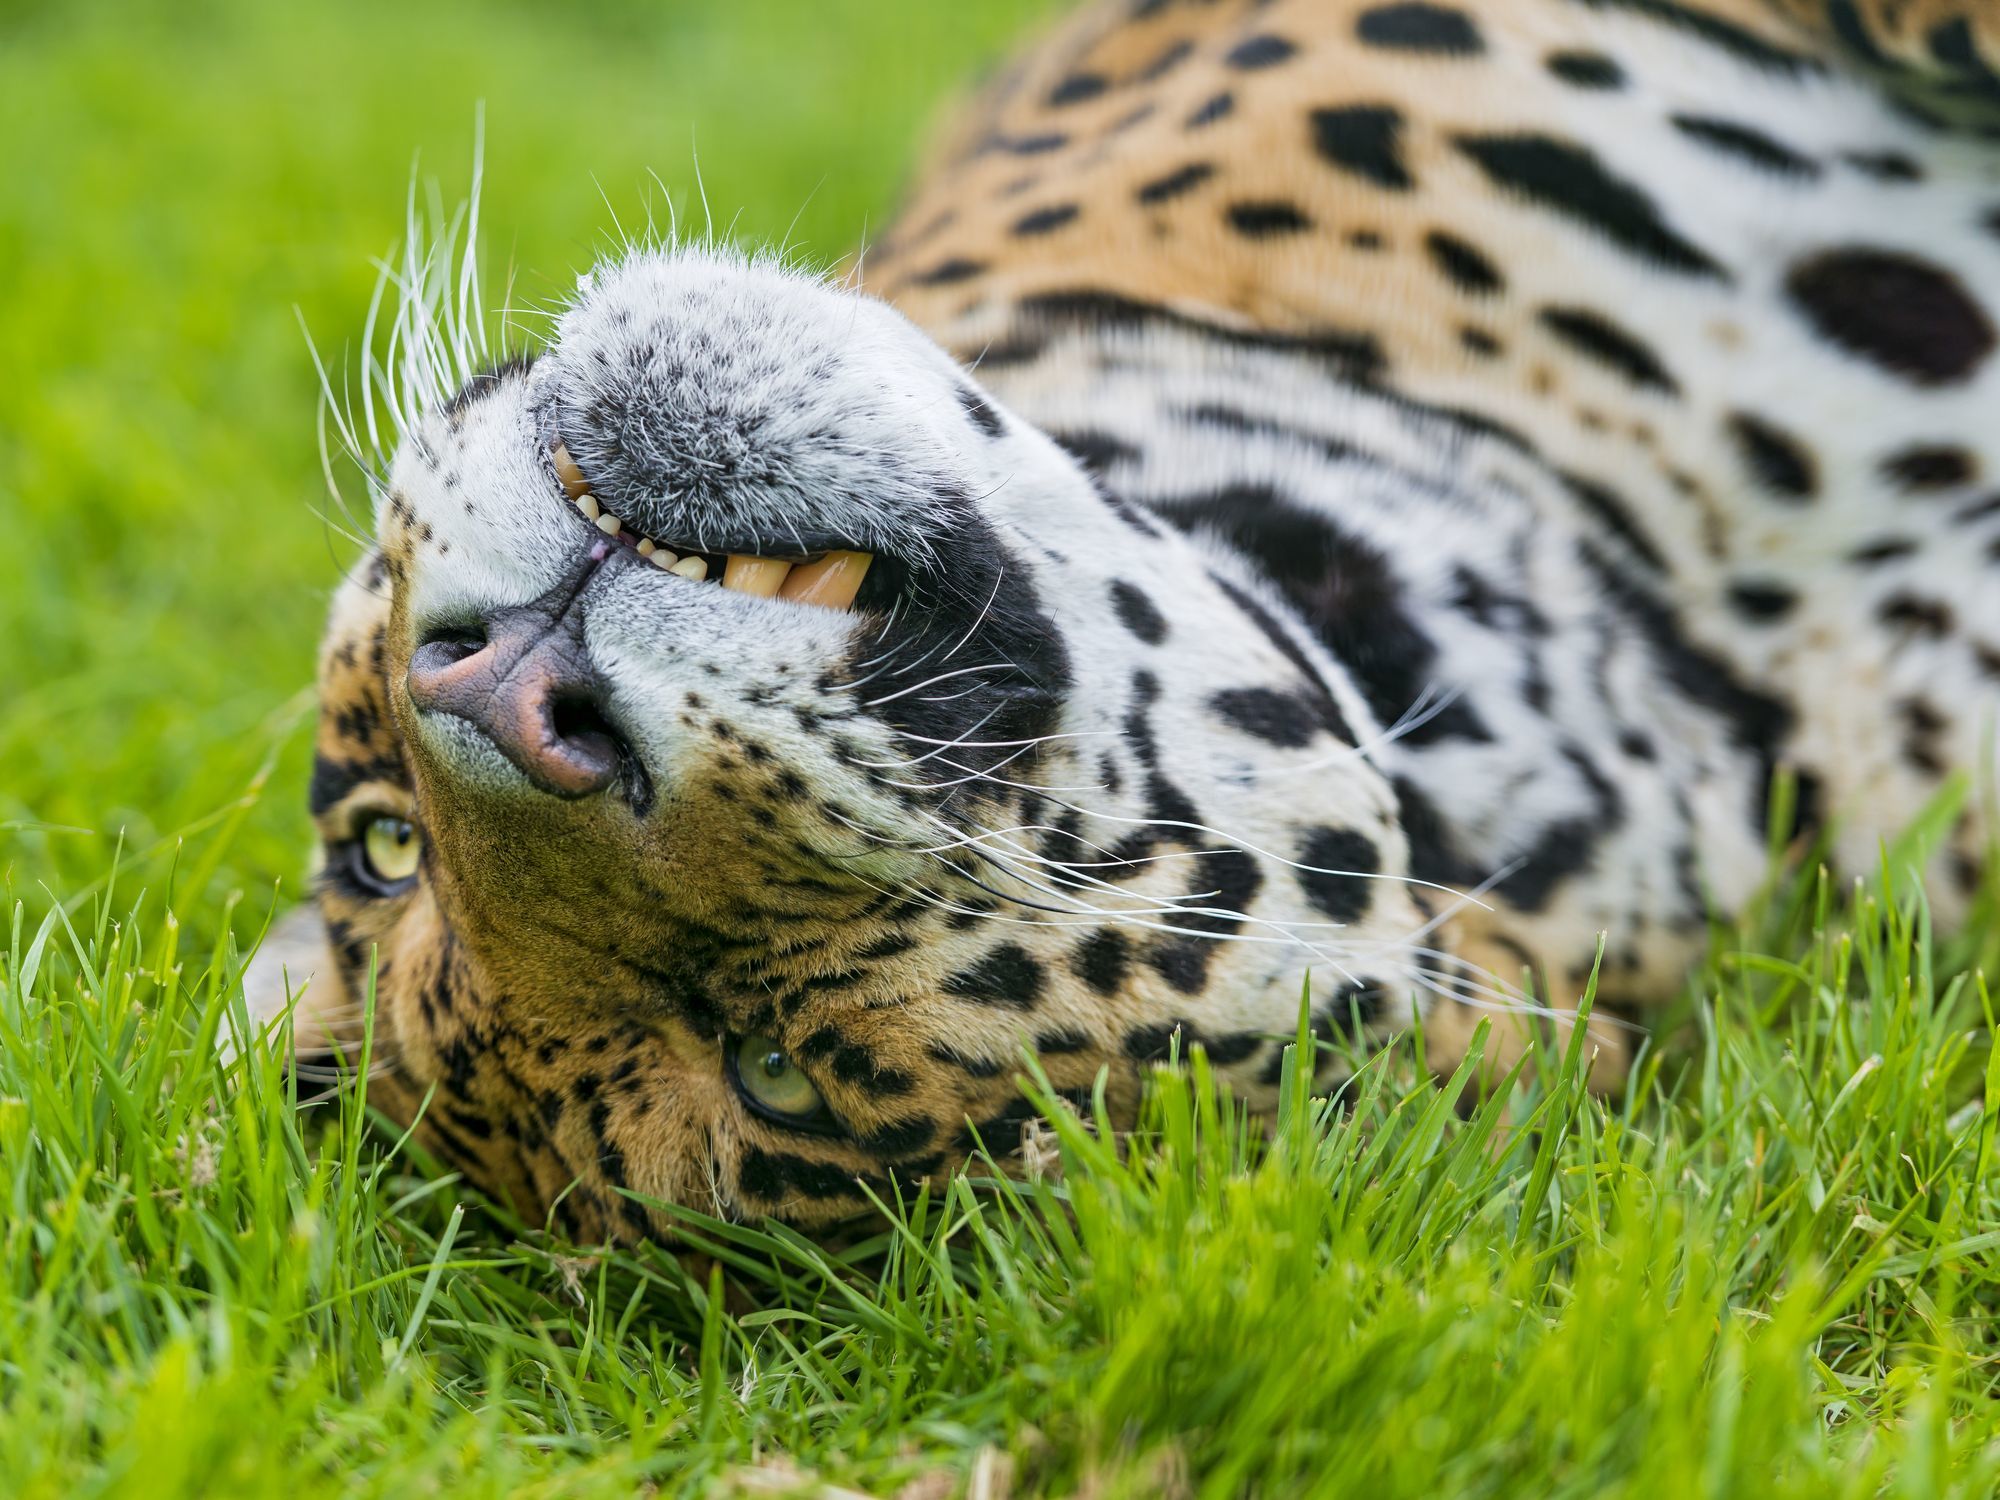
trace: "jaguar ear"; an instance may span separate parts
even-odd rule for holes
[[[273,924],[242,976],[251,1036],[267,1035],[281,1016],[291,1010],[294,1051],[302,1057],[330,1052],[334,1045],[334,1021],[348,1004],[347,990],[329,943],[324,919],[316,904],[309,902],[290,911]]]

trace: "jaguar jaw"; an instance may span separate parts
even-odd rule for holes
[[[657,568],[696,583],[707,580],[719,563],[721,587],[750,595],[841,611],[851,609],[874,556],[868,552],[838,549],[798,559],[738,553],[714,555],[687,548],[676,549],[632,530],[621,518],[603,509],[566,446],[558,440],[550,452],[556,475],[568,500],[598,531],[630,548]]]

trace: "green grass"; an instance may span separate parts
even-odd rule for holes
[[[351,1095],[301,1111],[262,1054],[225,1067],[211,1045],[265,914],[302,865],[306,684],[321,605],[349,552],[322,522],[313,374],[291,308],[332,351],[359,325],[373,270],[399,233],[411,152],[463,191],[476,100],[487,101],[489,272],[539,302],[664,188],[687,210],[695,151],[718,219],[832,258],[882,219],[928,111],[1042,3],[732,3],[255,8],[0,4],[0,498],[0,1469],[8,1495],[624,1495],[799,1474],[873,1494],[1062,1494],[1985,1495],[1999,1485],[2000,1095],[1986,983],[2000,957],[1991,905],[1969,939],[1934,940],[1901,848],[1858,894],[1790,877],[1728,931],[1619,1104],[1588,1100],[1572,1060],[1545,1059],[1466,1120],[1397,1048],[1329,1103],[1294,1092],[1271,1139],[1245,1128],[1193,1060],[1154,1089],[1143,1131],[1115,1141],[1055,1111],[1058,1167],[1016,1186],[977,1170],[855,1240],[820,1248],[776,1229],[687,1222],[710,1262],[568,1246],[505,1218],[412,1154]]]
[[[1991,996],[1969,965],[1996,955],[1934,942],[1917,895],[1786,882],[1739,936],[1722,935],[1695,1002],[1616,1107],[1587,1096],[1578,1056],[1546,1060],[1464,1118],[1400,1048],[1368,1060],[1334,1099],[1308,1098],[1294,1073],[1271,1136],[1245,1127],[1196,1056],[1155,1084],[1141,1130],[1121,1138],[1049,1105],[1050,1169],[1016,1184],[979,1165],[939,1193],[888,1206],[887,1227],[827,1248],[774,1228],[684,1220],[706,1264],[651,1249],[596,1254],[509,1222],[418,1160],[351,1093],[303,1113],[265,1053],[222,1066],[212,1040],[239,997],[231,948],[193,949],[154,898],[107,894],[70,916],[17,912],[0,964],[0,1290],[0,1465],[13,1493],[626,1495],[641,1481],[691,1495],[730,1475],[804,1475],[876,1495],[1010,1473],[1018,1494],[1983,1496],[2000,1483],[1995,1317],[2000,1308],[2000,1056],[1990,1048]]]

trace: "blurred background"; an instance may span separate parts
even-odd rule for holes
[[[279,877],[295,898],[310,836],[302,805],[311,730],[310,673],[324,601],[355,549],[332,528],[315,433],[319,389],[300,320],[332,367],[351,363],[379,259],[399,242],[412,166],[454,205],[469,191],[477,110],[485,105],[484,267],[492,301],[511,279],[516,303],[548,305],[616,235],[676,206],[683,225],[703,223],[695,163],[717,226],[748,242],[785,239],[809,260],[837,260],[887,221],[931,119],[1044,12],[1051,0],[664,0],[653,3],[390,3],[24,4],[0,0],[0,706],[0,899],[84,896],[126,849],[124,891],[173,883],[178,910],[241,889],[251,933]]]

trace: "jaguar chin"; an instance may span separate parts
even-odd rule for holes
[[[1659,7],[1416,4],[1293,3],[1090,10],[1041,46],[978,106],[856,285],[713,245],[653,245],[597,265],[531,356],[417,378],[377,493],[375,544],[333,602],[311,802],[325,848],[315,901],[269,943],[248,983],[264,1016],[298,987],[301,1046],[348,1047],[373,976],[379,1102],[480,1186],[587,1239],[671,1234],[648,1200],[826,1225],[985,1146],[1004,1156],[1030,1114],[1017,1077],[1032,1053],[1058,1091],[1129,1117],[1148,1067],[1195,1046],[1253,1109],[1270,1108],[1304,994],[1325,1082],[1346,1050],[1421,1025],[1433,1065],[1451,1067],[1488,1015],[1496,1064],[1565,1029],[1604,943],[1598,993],[1614,1008],[1670,998],[1704,945],[1708,912],[1740,903],[1763,876],[1772,775],[1788,767],[1808,790],[1799,821],[1858,867],[1955,772],[1985,769],[2000,659],[2000,505],[1979,488],[2000,457],[1989,291],[2000,283],[2000,241],[1970,210],[2000,173],[1946,123],[1917,124],[1840,69],[1836,34],[1723,0],[1695,28]],[[1815,168],[1783,189],[1728,130],[1754,73],[1762,120]],[[1937,869],[1944,918],[1976,879],[1982,843],[1970,816]],[[1596,1082],[1616,1087],[1631,1028],[1593,1021]],[[1917,177],[1838,163],[1905,159]]]

